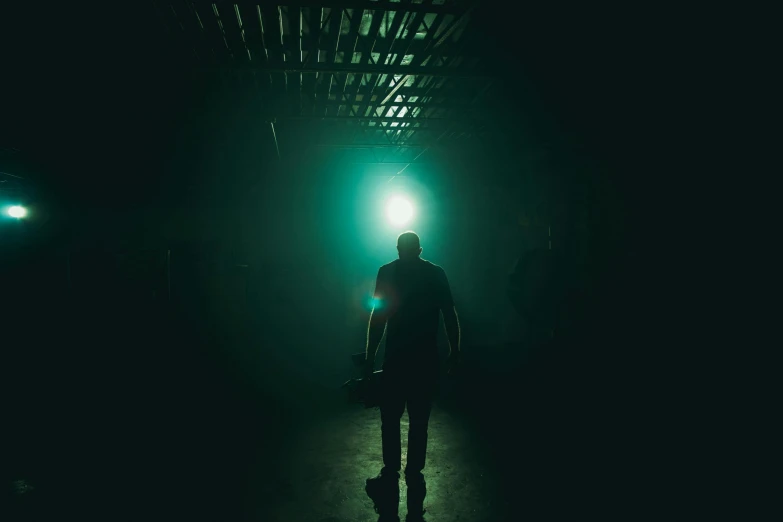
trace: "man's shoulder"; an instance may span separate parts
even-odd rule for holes
[[[380,269],[381,272],[389,271],[398,261],[399,260],[395,260],[393,261],[388,263],[381,266]]]
[[[386,278],[390,277],[393,272],[396,261],[391,262],[381,266],[378,273],[378,278]]]
[[[435,273],[441,273],[445,274],[445,270],[440,266],[428,260],[421,260],[424,262],[428,269]]]
[[[440,266],[428,260],[421,259],[420,261],[427,271],[434,273],[445,273],[444,269]],[[399,264],[400,260],[396,259],[380,267],[379,271],[381,274],[391,272]]]

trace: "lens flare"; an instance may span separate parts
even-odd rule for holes
[[[8,209],[8,216],[19,219],[27,216],[27,211],[24,207],[20,206],[13,206]]]

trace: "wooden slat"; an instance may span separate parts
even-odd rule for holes
[[[281,108],[277,116],[314,114],[323,116],[362,117],[369,109],[372,116],[379,107],[384,117],[396,106],[395,115],[406,105],[406,118],[381,119],[385,124],[413,119],[418,126],[435,110],[459,110],[461,104],[433,100],[461,94],[465,87],[474,87],[473,81],[445,81],[441,78],[429,78],[424,75],[452,75],[456,78],[487,75],[454,67],[455,60],[468,45],[470,33],[466,31],[456,46],[450,45],[449,38],[458,30],[464,3],[450,3],[445,6],[432,6],[430,0],[417,4],[404,0],[387,6],[396,13],[385,38],[379,37],[386,2],[333,1],[259,0],[263,19],[263,32],[259,23],[256,2],[239,0],[235,2],[216,1],[223,27],[219,26],[209,2],[196,0],[194,4],[205,28],[199,28],[194,15],[191,22],[190,46],[196,46],[199,34],[204,49],[199,54],[214,55],[218,64],[251,68],[274,79],[274,91],[286,100],[271,100],[265,105]],[[328,33],[319,41],[319,22],[313,19],[322,12],[321,6],[334,6],[335,10],[328,23]],[[371,127],[372,133],[389,133],[398,141],[412,138],[419,129],[410,126],[404,132],[398,127],[393,130]],[[288,6],[290,33],[281,43],[280,20],[277,1]],[[359,34],[364,8],[372,8],[373,18],[367,38]],[[416,34],[427,13],[436,14],[434,22],[423,39],[417,39]],[[352,8],[349,33],[340,35],[343,7]],[[301,13],[310,18],[310,33],[305,42],[301,38]],[[436,40],[435,33],[442,28],[447,13],[457,15],[453,22]],[[416,80],[415,86],[407,87],[404,75],[409,72]],[[362,86],[362,70],[370,71],[369,84]],[[362,52],[360,64],[351,64],[353,52]],[[414,54],[411,65],[401,65],[403,57]],[[446,56],[449,65],[443,66],[434,59]],[[338,52],[344,53],[343,63],[335,63]],[[234,3],[242,19],[240,24],[235,14]],[[421,109],[416,118],[410,118],[414,109]],[[320,47],[323,61],[318,63],[317,51]],[[186,0],[177,0],[183,7],[191,4]],[[376,64],[371,52],[380,53]],[[397,96],[403,96],[404,102],[393,102]],[[394,75],[401,75],[399,84],[395,83]],[[412,95],[418,98],[416,102],[407,102]],[[429,66],[420,66],[430,56]],[[388,66],[384,63],[388,55],[392,57]],[[357,103],[356,95],[363,96]],[[330,101],[330,95],[338,98]]]
[[[254,4],[260,4],[262,7],[281,4],[291,6],[317,8],[372,9],[395,12],[400,11],[425,12],[451,14],[457,14],[460,10],[459,3],[449,2],[445,4],[433,5],[425,2],[420,4],[406,3],[384,0],[375,1],[365,0],[194,0],[199,4],[208,4],[215,3],[219,6],[237,4],[241,5]]]
[[[214,55],[208,43],[206,33],[199,24],[193,8],[188,2],[180,0],[175,0],[163,6],[170,12],[175,12],[177,19],[177,28],[182,31],[177,35],[183,39],[183,44],[194,52],[197,59],[206,63],[210,63],[214,59]]]
[[[376,127],[381,124],[420,124],[422,128],[428,128],[447,125],[451,125],[455,123],[472,124],[478,123],[482,121],[482,117],[469,117],[465,116],[453,118],[431,118],[424,120],[419,118],[407,117],[400,118],[394,117],[368,117],[340,116],[307,116],[283,115],[278,119],[285,120],[326,121],[361,122],[374,122]]]
[[[456,93],[463,94],[462,89],[453,84],[448,84],[442,81],[442,78],[434,77],[427,77],[419,84],[423,89],[423,93],[419,96],[426,101],[431,97],[436,95],[448,93],[452,95]],[[423,111],[424,117],[430,117],[432,114],[429,108]]]
[[[302,43],[303,48],[306,52],[305,63],[317,63],[318,41],[320,30],[320,19],[322,15],[322,10],[317,8],[305,9],[305,18],[309,31],[309,35]],[[303,101],[302,114],[313,114],[315,107],[315,92],[317,83],[317,79],[316,75],[310,74],[302,74],[302,90]]]
[[[358,41],[359,33],[363,14],[363,10],[344,10],[343,18],[343,24],[348,23],[349,29],[348,34],[342,35],[340,39],[338,50],[346,53],[344,63],[350,63],[353,57],[348,54],[354,51],[361,51]]]
[[[409,21],[408,17],[408,13],[397,12],[392,21],[391,25],[387,30],[386,36],[384,40],[383,50],[380,54],[379,60],[379,64],[386,66],[390,52],[394,50],[394,46],[398,43],[397,36],[403,21]],[[378,84],[372,94],[378,93],[378,101],[384,101],[381,95],[395,79],[395,74],[381,75],[378,79]],[[378,106],[370,101],[371,110],[371,114],[378,114]],[[395,116],[400,109],[399,106],[392,106],[390,115]],[[405,81],[407,77],[401,77],[397,79],[401,82]],[[380,115],[387,115],[383,111]]]
[[[371,56],[376,42],[378,38],[381,25],[383,21],[383,11],[377,10],[364,10],[372,12],[372,20],[368,32],[368,36],[365,42],[361,63],[363,65],[367,65],[371,63],[375,63]]]
[[[336,56],[337,48],[341,34],[342,18],[344,15],[343,9],[333,9],[329,22],[329,30],[328,39],[326,40],[327,52],[327,62],[332,64],[336,63]]]
[[[445,97],[459,94],[460,90],[454,86],[446,86],[443,88],[434,88],[434,81],[423,86],[416,85],[408,87],[404,85],[398,93],[399,94],[407,97],[415,96],[419,99],[425,96],[441,96]],[[368,85],[359,89],[359,94],[364,95],[368,95],[372,86]],[[432,78],[424,77],[423,79],[427,80]]]
[[[386,35],[382,42],[382,46],[380,50],[380,57],[378,63],[381,65],[386,65],[386,60],[390,53],[398,42],[397,35],[403,22],[404,21],[408,21],[408,13],[399,11],[394,14],[394,17]]]
[[[188,58],[192,58],[194,51],[190,44],[187,32],[180,18],[184,18],[184,13],[180,13],[174,6],[168,3],[164,3],[160,5],[155,4],[156,10],[160,17],[161,22],[176,50]]]
[[[433,44],[431,51],[431,57],[428,64],[435,67],[442,66],[446,64],[439,64],[439,60],[445,55],[453,56],[457,56],[461,55],[470,39],[463,34],[459,41],[456,44],[448,42],[460,24],[465,24],[470,23],[465,18],[461,18],[452,26],[439,37],[438,41]]]
[[[334,63],[334,49],[339,37],[339,31],[342,14],[342,9],[336,8],[332,8],[328,13],[324,13],[321,25],[321,30],[319,39],[318,56],[321,61],[316,65],[331,67]],[[334,74],[334,70],[326,70],[318,74],[318,81],[316,93],[317,104],[315,110],[316,114],[323,116],[327,114],[327,102],[329,98]]]
[[[372,35],[372,44],[367,46],[368,50],[362,57],[362,65],[368,65],[371,60],[371,53],[375,51],[375,46],[378,41],[381,24],[383,20],[383,11],[373,11],[373,18],[367,35]],[[370,99],[371,93],[377,82],[379,75],[372,74],[368,78],[365,76],[369,89],[369,93],[364,95],[362,102],[359,107],[358,116],[365,116]]]
[[[438,76],[460,78],[473,78],[477,77],[490,78],[497,75],[482,69],[435,67],[427,66],[416,67],[396,65],[384,66],[376,64],[363,65],[359,64],[341,63],[334,64],[324,62],[320,63],[307,63],[299,67],[289,64],[253,66],[246,64],[227,64],[222,66],[204,67],[205,70],[224,68],[234,69],[241,68],[253,68],[267,72],[301,72],[307,74],[341,73],[343,74],[350,73],[380,75],[389,74],[419,76]],[[322,60],[326,57],[322,54]]]
[[[472,8],[468,8],[453,20],[447,28],[438,35],[437,39],[433,38],[438,29],[430,30],[427,35],[428,39],[428,45],[414,57],[414,65],[420,66],[423,63],[427,63],[428,68],[439,67],[438,61],[444,53],[460,53],[464,45],[465,41],[464,34],[461,40],[461,45],[455,48],[448,45],[448,40],[453,34],[456,31],[466,23]]]
[[[317,50],[310,62],[310,66],[318,66],[326,64],[327,54],[325,50],[328,46],[330,25],[332,17],[337,13],[332,10],[327,11],[321,10],[321,17],[318,21],[318,27]],[[332,76],[323,72],[316,75],[316,83],[314,91],[314,115],[325,115],[325,102],[328,96],[329,82]]]
[[[332,64],[336,63],[337,50],[341,36],[342,21],[344,14],[344,9],[333,9],[331,18],[329,24],[329,37],[327,43],[328,47],[327,56],[327,61]],[[341,92],[337,91],[341,88],[342,83],[336,73],[328,73],[328,80],[327,101],[334,95],[340,97]],[[328,106],[326,110],[328,114]]]
[[[401,54],[398,58],[400,63],[406,54],[408,54],[412,43],[424,19],[426,13],[422,12],[418,12],[407,22],[406,29],[408,32],[406,36],[405,33],[401,41],[403,50]]]
[[[262,6],[261,9],[265,39],[270,63],[276,65],[282,66],[284,62],[283,55],[284,52],[282,42],[282,36],[280,30],[280,13],[277,7]]]
[[[319,59],[320,40],[322,36],[322,21],[324,16],[323,9],[317,8],[312,8],[310,11],[310,16],[309,23],[310,33],[308,41],[308,56],[306,62],[308,64],[318,64]]]
[[[434,37],[445,20],[445,15],[442,14],[438,14],[420,44],[421,50],[418,50],[414,56],[411,66],[416,67],[420,66],[429,54],[430,49],[433,44]]]
[[[218,7],[218,22],[221,26],[234,61],[240,63],[250,63],[250,58],[239,25],[236,6],[232,6]]]
[[[301,96],[302,72],[295,70],[302,65],[301,44],[301,8],[281,6],[280,12],[283,29],[282,35],[284,60],[286,66],[290,65],[294,70],[286,73],[286,80],[285,105],[290,114],[301,114]]]
[[[288,7],[290,30],[291,61],[296,67],[302,63],[302,41],[301,37],[302,33],[302,9],[298,7]]]
[[[323,9],[317,8],[314,10],[317,15],[313,22],[314,24],[311,29],[314,33],[311,39],[314,43],[308,62],[312,66],[318,66],[325,57],[322,49],[328,39],[327,34],[333,11],[325,12]],[[326,75],[320,73],[316,75],[312,91],[312,114],[322,114],[323,105],[318,104],[324,97],[325,99],[328,86],[323,85]]]
[[[386,143],[365,142],[361,141],[352,140],[351,143],[341,143],[337,142],[329,143],[316,143],[309,146],[314,147],[329,147],[351,149],[384,149],[395,148],[396,146],[392,144]],[[414,145],[412,144],[404,148],[413,149],[421,149],[427,145]],[[357,137],[361,136],[361,133],[355,133]]]
[[[386,66],[386,61],[391,51],[395,51],[395,45],[405,40],[396,38],[403,21],[410,22],[409,13],[397,12],[387,33],[383,45],[379,60],[379,65]],[[383,74],[376,80],[376,86],[373,90],[372,94],[378,93],[378,102],[384,101],[384,94],[395,79],[395,74],[387,74],[384,78]],[[377,104],[370,103],[371,107],[371,114],[375,114],[377,110]],[[398,78],[399,82],[405,82],[407,77],[403,76]],[[393,109],[393,114],[400,110],[398,105],[398,109]],[[393,66],[393,62],[388,64]]]
[[[266,4],[261,4],[261,10],[264,34],[264,40],[269,58],[269,65],[282,68],[284,65],[284,52],[280,27],[281,21],[279,8],[275,6],[271,6]],[[284,107],[287,80],[285,72],[270,72],[271,89],[270,90],[270,101],[269,105],[272,107]]]
[[[359,42],[359,31],[363,14],[363,10],[353,10],[350,16],[350,23],[349,34],[344,37],[341,41],[343,51],[345,54],[345,61],[352,62],[354,54],[357,50]],[[344,114],[355,114],[353,108],[352,97],[347,91],[349,81],[361,81],[360,75],[356,75],[349,73],[344,75],[340,92],[342,93],[340,105],[337,110],[338,116],[342,112],[343,102],[345,109]],[[355,86],[351,85],[352,89]]]
[[[264,64],[268,62],[267,52],[264,43],[264,36],[261,29],[261,24],[257,7],[244,5],[239,7],[239,11],[242,23],[242,27],[247,48],[249,49],[251,58],[250,62]]]
[[[359,64],[365,64],[374,63],[371,56],[372,45],[370,40],[360,35],[359,30],[365,13],[365,9],[355,9],[353,12],[353,22],[357,24],[356,35],[354,45],[354,50],[362,53]],[[362,86],[362,83],[367,79],[364,74],[358,73],[353,73],[350,77],[352,80],[352,86],[344,88],[345,98],[350,114],[360,115],[359,111],[354,111],[353,107],[356,105],[356,97]],[[373,11],[373,18],[368,31],[369,35],[376,35],[380,27],[381,22],[381,18]],[[374,43],[374,36],[372,38]]]
[[[193,8],[199,22],[203,29],[203,33],[205,36],[206,42],[218,63],[226,63],[229,58],[229,50],[222,31],[218,25],[214,12],[211,5],[199,4],[194,4]]]
[[[418,12],[411,20],[409,19],[406,29],[409,32],[402,38],[402,51],[398,53],[398,55],[396,59],[391,62],[395,64],[398,59],[400,64],[404,58],[408,53],[412,42],[424,18],[425,12]],[[389,90],[390,84],[385,87],[387,93],[381,102],[393,100],[398,91],[404,86],[407,81],[408,77],[406,74],[393,88]],[[407,110],[411,110],[410,106]]]
[[[301,65],[303,57],[302,52],[302,9],[298,7],[289,7],[289,17],[291,44],[292,47],[291,52],[292,64]],[[291,95],[290,99],[292,114],[301,114],[303,101],[302,86],[303,75],[299,72],[289,76],[288,88]]]
[[[394,98],[396,94],[408,81],[410,75],[404,75],[395,80],[395,75],[389,75],[386,82],[379,91],[383,96],[379,96],[380,104],[385,104]],[[394,65],[398,58],[402,61],[402,59],[407,51],[410,41],[409,37],[419,26],[423,15],[413,20],[409,19],[406,27],[409,31],[407,36],[400,40],[403,46],[402,50],[394,56],[389,65]],[[413,26],[413,30],[409,29]]]
[[[418,101],[414,102],[389,102],[385,105],[379,105],[379,107],[384,107],[387,109],[394,105],[404,105],[413,108],[440,108],[462,110],[468,110],[470,105],[470,97],[460,96],[457,101],[441,102],[422,102]],[[340,104],[345,105],[347,101],[339,101],[329,102],[327,104],[335,105]]]

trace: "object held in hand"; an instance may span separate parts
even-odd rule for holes
[[[381,393],[381,385],[383,370],[374,372],[370,378],[365,378],[351,379],[345,382],[342,387],[348,389],[348,402],[364,404],[365,408],[370,408],[379,406]]]
[[[356,367],[362,369],[364,377],[360,378],[350,379],[341,386],[348,390],[348,402],[364,404],[365,408],[370,408],[378,406],[380,401],[381,387],[381,383],[383,371],[381,370],[370,373],[371,369],[366,366],[366,356],[364,352],[351,354],[352,361]]]

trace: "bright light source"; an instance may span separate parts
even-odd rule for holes
[[[27,211],[24,207],[20,206],[13,206],[8,209],[8,216],[19,219],[26,217]]]
[[[395,225],[403,225],[409,222],[413,216],[413,207],[409,201],[400,197],[395,197],[390,200],[387,206],[387,216],[390,222]]]

